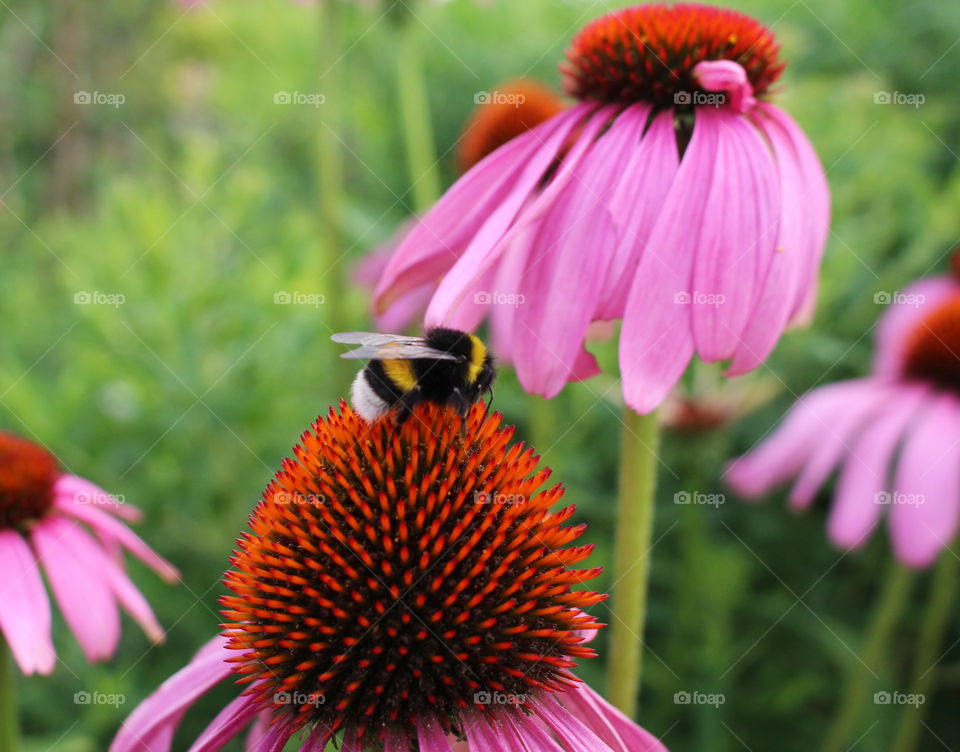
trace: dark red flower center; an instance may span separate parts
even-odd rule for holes
[[[960,392],[960,295],[942,304],[922,320],[909,339],[905,352],[904,372],[907,377],[931,382],[940,387]]]
[[[0,432],[0,528],[18,528],[45,515],[53,503],[53,487],[60,473],[56,459],[42,447],[8,433]]]
[[[478,96],[478,105],[464,129],[458,149],[458,159],[461,171],[465,171],[501,146],[564,110],[564,103],[553,91],[533,80],[519,79],[507,83],[492,92],[484,92]]]
[[[611,13],[592,22],[577,35],[567,53],[567,62],[563,67],[567,92],[578,99],[617,103],[648,102],[660,107],[697,103],[697,94],[704,92],[693,76],[694,66],[703,61],[729,60],[739,63],[744,69],[757,97],[765,94],[786,65],[778,60],[779,47],[773,34],[763,25],[746,15],[730,10],[693,3],[655,3],[631,7]]]
[[[386,737],[414,739],[417,721],[439,722],[449,733],[459,733],[462,714],[521,706],[532,694],[574,686],[574,659],[592,656],[578,631],[600,627],[583,610],[603,599],[602,594],[572,589],[600,572],[571,568],[590,554],[591,546],[568,547],[584,528],[565,526],[574,508],[552,510],[563,494],[560,486],[540,491],[550,472],[538,469],[533,450],[510,442],[513,430],[499,427],[500,415],[484,416],[484,406],[476,405],[465,422],[454,411],[424,404],[400,427],[387,417],[370,426],[344,405],[315,423],[266,490],[224,581],[235,594],[222,599],[231,648],[238,650],[236,664],[260,702],[293,728],[311,724],[377,749]]]

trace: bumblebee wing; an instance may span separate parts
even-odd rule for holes
[[[353,331],[338,333],[331,336],[332,341],[343,344],[351,344],[365,346],[379,346],[397,342],[423,342],[423,338],[392,334]]]
[[[429,347],[423,342],[423,340],[407,342],[391,342],[381,345],[366,345],[341,355],[342,358],[351,359],[378,360],[402,360],[425,359],[459,361],[464,358],[455,354]]]

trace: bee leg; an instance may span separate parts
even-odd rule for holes
[[[413,407],[421,401],[421,390],[418,385],[412,389],[404,393],[395,404],[396,412],[395,422],[399,426],[406,422],[413,414]]]

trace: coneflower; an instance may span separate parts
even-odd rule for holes
[[[224,582],[234,594],[224,597],[225,631],[131,715],[110,751],[165,750],[184,711],[213,684],[232,676],[247,687],[210,725],[190,750],[214,750],[253,722],[249,750],[281,750],[292,736],[301,734],[303,751],[320,752],[335,738],[343,751],[448,752],[459,739],[472,751],[565,749],[571,752],[662,750],[662,745],[603,701],[571,672],[578,660],[593,656],[586,637],[601,626],[586,611],[605,596],[578,587],[598,575],[599,568],[577,569],[593,546],[573,544],[585,527],[568,525],[575,508],[554,509],[564,490],[559,486],[543,489],[550,470],[538,469],[534,450],[510,442],[513,431],[476,404],[465,419],[452,410],[428,404],[417,407],[412,419],[397,427],[389,417],[370,425],[343,404],[313,425],[265,491],[239,544]]]

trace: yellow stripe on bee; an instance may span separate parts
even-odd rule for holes
[[[472,349],[470,363],[468,370],[467,379],[468,383],[474,383],[478,379],[487,356],[487,349],[483,342],[477,337],[469,334],[472,345]]]
[[[408,360],[383,360],[381,362],[385,373],[392,383],[405,392],[413,389],[417,383],[412,361]]]

